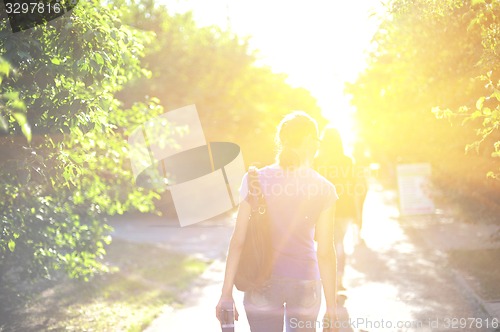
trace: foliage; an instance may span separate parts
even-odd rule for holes
[[[389,162],[431,162],[440,181],[453,186],[463,186],[464,191],[471,193],[471,186],[494,192],[495,185],[488,182],[484,174],[498,166],[498,161],[492,158],[493,143],[498,140],[498,113],[493,111],[498,108],[498,102],[494,96],[495,83],[487,85],[482,79],[488,79],[488,71],[495,77],[498,61],[493,40],[498,39],[493,34],[494,27],[498,25],[495,14],[498,2],[488,4],[477,1],[392,0],[387,5],[387,14],[373,40],[375,48],[369,57],[369,66],[359,77],[355,83],[347,86],[345,90],[353,96],[352,102],[358,109],[357,118],[364,141],[368,144],[377,158]],[[464,146],[477,147],[481,141],[489,141],[474,153],[464,154]],[[483,99],[494,103],[491,113],[484,109]],[[436,115],[448,119],[449,124],[436,120]],[[477,104],[478,112],[474,113]],[[476,133],[480,135],[477,141]]]
[[[47,282],[49,287],[36,290],[32,300],[25,306],[3,315],[0,309],[0,330],[29,332],[74,330],[83,331],[142,331],[168,306],[181,305],[191,284],[206,268],[209,261],[201,260],[151,244],[141,244],[115,239],[108,248],[104,261],[110,268],[110,273],[97,276],[89,283],[76,280],[65,280],[61,282]]]
[[[140,60],[144,53],[144,44],[152,40],[153,34],[143,32],[123,24],[119,18],[120,12],[97,0],[80,2],[71,14],[26,31],[13,34],[3,21],[0,26],[0,55],[15,70],[15,75],[4,76],[0,90],[0,95],[10,99],[0,105],[2,114],[7,120],[8,133],[0,137],[0,185],[3,189],[0,204],[0,275],[2,286],[8,285],[8,281],[29,279],[42,276],[53,279],[57,271],[63,271],[72,277],[85,279],[106,268],[97,261],[105,254],[105,244],[110,242],[109,229],[102,216],[122,213],[130,209],[148,211],[154,208],[153,201],[157,194],[133,186],[133,178],[128,166],[127,134],[138,124],[163,111],[154,100],[133,104],[126,110],[114,96],[130,79],[150,74],[141,67]],[[5,62],[1,62],[2,74],[7,74]],[[24,126],[30,123],[32,139]],[[15,115],[25,114],[27,122]],[[19,135],[22,129],[26,137]]]
[[[500,69],[500,46],[499,42],[500,38],[500,2],[495,1],[475,0],[471,5],[466,7],[468,11],[466,15],[468,24],[468,33],[480,34],[482,48],[477,66],[480,75],[470,78],[482,83],[482,88],[477,91],[475,95],[471,95],[471,98],[476,98],[475,104],[466,103],[454,111],[437,107],[432,111],[439,117],[456,117],[463,118],[463,122],[473,121],[478,124],[473,127],[479,138],[465,147],[467,151],[472,149],[479,151],[481,143],[486,142],[493,145],[494,150],[491,154],[492,157],[500,157],[500,77],[498,72]],[[500,174],[493,171],[489,171],[488,176],[500,180]]]
[[[26,107],[23,101],[19,97],[19,92],[10,89],[3,92],[0,96],[0,132],[7,132],[9,125],[6,118],[12,121],[16,121],[28,141],[31,141],[31,128],[26,120]],[[0,86],[5,77],[9,77],[13,72],[9,63],[0,56]]]
[[[155,210],[154,200],[160,198],[157,193],[135,186],[128,162],[127,137],[136,126],[166,110],[194,103],[198,106],[208,141],[231,140],[241,145],[247,158],[253,161],[273,158],[273,131],[282,115],[292,109],[302,108],[320,118],[315,101],[306,90],[292,88],[285,82],[286,76],[273,73],[269,68],[255,66],[256,55],[249,51],[248,42],[223,29],[215,27],[198,28],[191,15],[169,15],[165,7],[155,5],[153,1],[91,1],[80,1],[70,14],[27,31],[12,33],[4,21],[0,27],[0,66],[2,79],[0,113],[7,133],[0,137],[0,180],[3,191],[1,201],[0,275],[3,287],[11,281],[42,276],[52,279],[60,270],[72,277],[85,279],[106,268],[98,262],[111,238],[104,217],[134,209],[144,212]]]
[[[149,49],[145,58],[145,65],[152,73],[151,80],[139,79],[118,95],[127,104],[129,99],[135,100],[145,95],[158,97],[166,110],[170,110],[195,103],[199,112],[207,141],[231,141],[241,145],[246,162],[272,162],[274,154],[274,135],[276,126],[284,114],[295,109],[304,109],[324,124],[324,120],[314,98],[304,89],[291,87],[287,84],[285,75],[273,73],[269,68],[256,66],[257,54],[250,50],[248,40],[236,35],[228,29],[215,26],[197,27],[191,13],[171,15],[164,6],[158,5],[152,0],[126,1],[128,13],[124,14],[124,21],[140,29],[153,30],[157,37],[153,47]],[[120,6],[116,0],[115,5]]]

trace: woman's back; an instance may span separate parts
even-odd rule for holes
[[[259,179],[266,202],[271,226],[275,262],[273,272],[273,276],[297,279],[316,280],[320,278],[314,243],[315,224],[321,212],[327,207],[332,205],[337,197],[334,186],[319,174],[310,168],[298,168],[294,170],[286,170],[275,164],[262,168],[259,172]],[[242,194],[247,193],[246,180],[245,176],[242,187]]]

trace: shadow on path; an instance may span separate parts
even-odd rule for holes
[[[367,246],[358,245],[348,257],[344,281],[347,288],[345,306],[339,308],[339,317],[348,324],[340,331],[453,331],[447,324],[449,319],[472,318],[485,320],[489,317],[462,292],[447,269],[446,258],[441,251],[426,246],[424,240],[410,228],[405,226],[408,220],[401,220],[396,204],[397,197],[394,191],[371,188],[366,201],[363,235]],[[159,227],[150,227],[154,232],[135,229],[126,223],[116,226],[118,236],[130,236],[129,240],[149,240],[172,249],[212,259],[215,261],[189,292],[183,295],[185,305],[181,308],[166,308],[165,313],[152,323],[146,332],[165,331],[221,331],[215,316],[215,306],[220,294],[224,270],[224,260],[232,229],[231,221],[221,220],[211,226],[180,229],[172,228],[164,231]],[[242,305],[242,293],[235,291],[235,299],[241,320],[235,324],[235,331],[248,332],[249,328]],[[484,327],[459,329],[463,331],[494,331]],[[323,307],[319,317],[323,316]]]

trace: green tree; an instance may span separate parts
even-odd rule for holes
[[[191,13],[171,15],[165,7],[157,4],[153,0],[127,1],[128,13],[124,15],[124,21],[142,30],[153,30],[156,34],[156,41],[146,54],[144,64],[152,73],[151,79],[143,78],[136,80],[118,95],[128,105],[130,100],[137,100],[146,95],[158,97],[164,109],[169,110],[195,103],[208,141],[233,141],[242,147],[244,156],[247,162],[271,163],[274,153],[273,143],[275,127],[285,113],[295,109],[303,109],[319,120],[322,124],[326,123],[315,100],[305,89],[291,87],[287,84],[285,75],[273,73],[270,68],[256,66],[257,55],[250,50],[248,40],[235,35],[231,30],[215,26],[198,27]],[[118,1],[114,4],[121,6]]]
[[[497,5],[466,1],[392,0],[387,5],[387,14],[374,38],[375,49],[370,55],[368,68],[361,74],[355,83],[347,86],[345,90],[353,96],[353,103],[358,110],[357,115],[360,131],[378,158],[394,162],[430,161],[435,167],[436,179],[445,185],[462,187],[462,192],[471,194],[471,187],[480,188],[479,192],[489,191],[493,193],[496,185],[491,185],[485,175],[488,171],[498,166],[498,160],[492,158],[492,144],[484,144],[478,152],[465,155],[464,147],[477,140],[476,131],[480,134],[480,140],[489,135],[499,136],[482,124],[495,126],[494,122],[464,121],[464,112],[476,105],[481,96],[489,96],[492,92],[484,94],[485,84],[478,78],[488,71],[495,71],[495,66],[484,60],[494,53],[485,49],[485,28],[477,20],[482,10],[488,11]],[[436,121],[436,115],[448,118],[449,122]],[[449,110],[461,110],[455,113]]]
[[[194,103],[198,106],[208,140],[233,140],[249,152],[259,151],[245,156],[250,160],[263,160],[262,152],[268,151],[268,161],[273,153],[272,138],[274,127],[282,114],[292,109],[302,108],[319,117],[319,110],[310,94],[303,89],[294,89],[286,84],[284,75],[274,74],[269,68],[255,67],[255,56],[248,50],[248,43],[228,31],[216,27],[198,28],[189,14],[170,16],[164,7],[154,5],[153,1],[135,2],[93,0],[79,3],[71,14],[30,30],[13,34],[4,22],[0,27],[0,56],[11,65],[12,73],[2,61],[1,113],[6,134],[0,137],[0,183],[4,189],[1,202],[0,275],[4,287],[10,280],[40,276],[51,278],[60,270],[73,277],[87,278],[106,268],[98,263],[110,238],[104,217],[134,209],[144,212],[155,210],[154,200],[160,197],[154,191],[136,187],[128,164],[129,150],[126,138],[136,126],[163,112],[163,106],[172,109]],[[151,48],[146,52],[145,43]]]
[[[23,101],[19,99],[19,92],[12,90],[7,90],[0,95],[0,132],[5,133],[9,131],[9,121],[16,122],[21,129],[27,140],[31,142],[31,128],[26,119],[26,107]],[[3,80],[13,74],[13,71],[9,63],[0,56],[0,86]]]
[[[480,36],[481,46],[478,61],[475,65],[476,75],[469,78],[475,82],[479,82],[478,87],[470,97],[476,102],[467,102],[454,109],[437,107],[433,110],[438,118],[461,119],[462,123],[473,122],[472,128],[478,138],[466,146],[466,151],[475,150],[476,152],[485,151],[495,158],[500,158],[500,41],[499,21],[500,17],[500,1],[473,0],[471,4],[455,3],[458,8],[466,8],[465,23],[467,23],[467,33]],[[500,166],[495,170],[488,171],[488,176],[500,180]],[[481,146],[483,142],[487,146]]]
[[[0,202],[0,283],[4,288],[12,281],[41,277],[52,278],[61,270],[71,277],[86,278],[107,268],[98,262],[105,253],[105,245],[110,242],[109,228],[103,220],[106,215],[119,214],[131,209],[148,212],[154,208],[153,199],[159,197],[156,193],[134,186],[133,176],[129,170],[127,136],[136,125],[162,112],[162,108],[153,100],[132,104],[125,109],[114,96],[128,81],[150,73],[140,66],[145,46],[154,36],[121,23],[119,8],[113,8],[102,0],[80,1],[71,14],[26,31],[12,34],[5,21],[0,24],[0,65],[2,81],[0,88],[2,125],[8,131],[0,137],[0,186],[2,190]],[[9,75],[6,61],[15,73]]]

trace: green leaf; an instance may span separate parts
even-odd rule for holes
[[[52,58],[51,61],[53,64],[57,65],[61,64],[61,60],[57,58]]]
[[[9,100],[14,100],[19,99],[19,92],[15,91],[10,91],[3,94],[3,97]]]
[[[4,60],[0,59],[0,75],[7,76],[9,75],[10,70],[10,66],[8,62]]]
[[[22,110],[26,110],[26,107],[23,101],[18,99],[16,100],[14,100],[9,103],[9,107],[14,108],[12,109]]]
[[[11,252],[14,252],[15,248],[16,245],[14,240],[10,240],[8,244],[8,247]]]
[[[475,111],[471,114],[470,119],[475,119],[479,118],[482,114],[480,111]]]
[[[21,125],[21,129],[28,142],[31,142],[32,138],[32,134],[30,125],[26,122],[22,127]]]
[[[491,95],[494,96],[499,102],[500,100],[500,90],[495,89],[493,94]]]
[[[98,53],[95,53],[95,58],[96,62],[100,65],[103,65],[104,64],[104,60],[102,56]]]
[[[19,125],[20,126],[22,127],[27,121],[26,119],[26,115],[23,113],[17,112],[13,112],[12,115]]]
[[[29,142],[31,142],[32,136],[31,132],[31,128],[26,119],[26,115],[24,113],[16,112],[12,114],[12,115],[18,123],[24,135],[28,141]]]
[[[483,96],[479,98],[476,103],[476,107],[479,111],[482,108],[485,100],[485,97]]]
[[[112,242],[112,237],[108,235],[108,236],[103,237],[103,242],[108,245]]]
[[[8,124],[4,117],[1,114],[0,117],[0,130],[7,132],[8,130]]]

